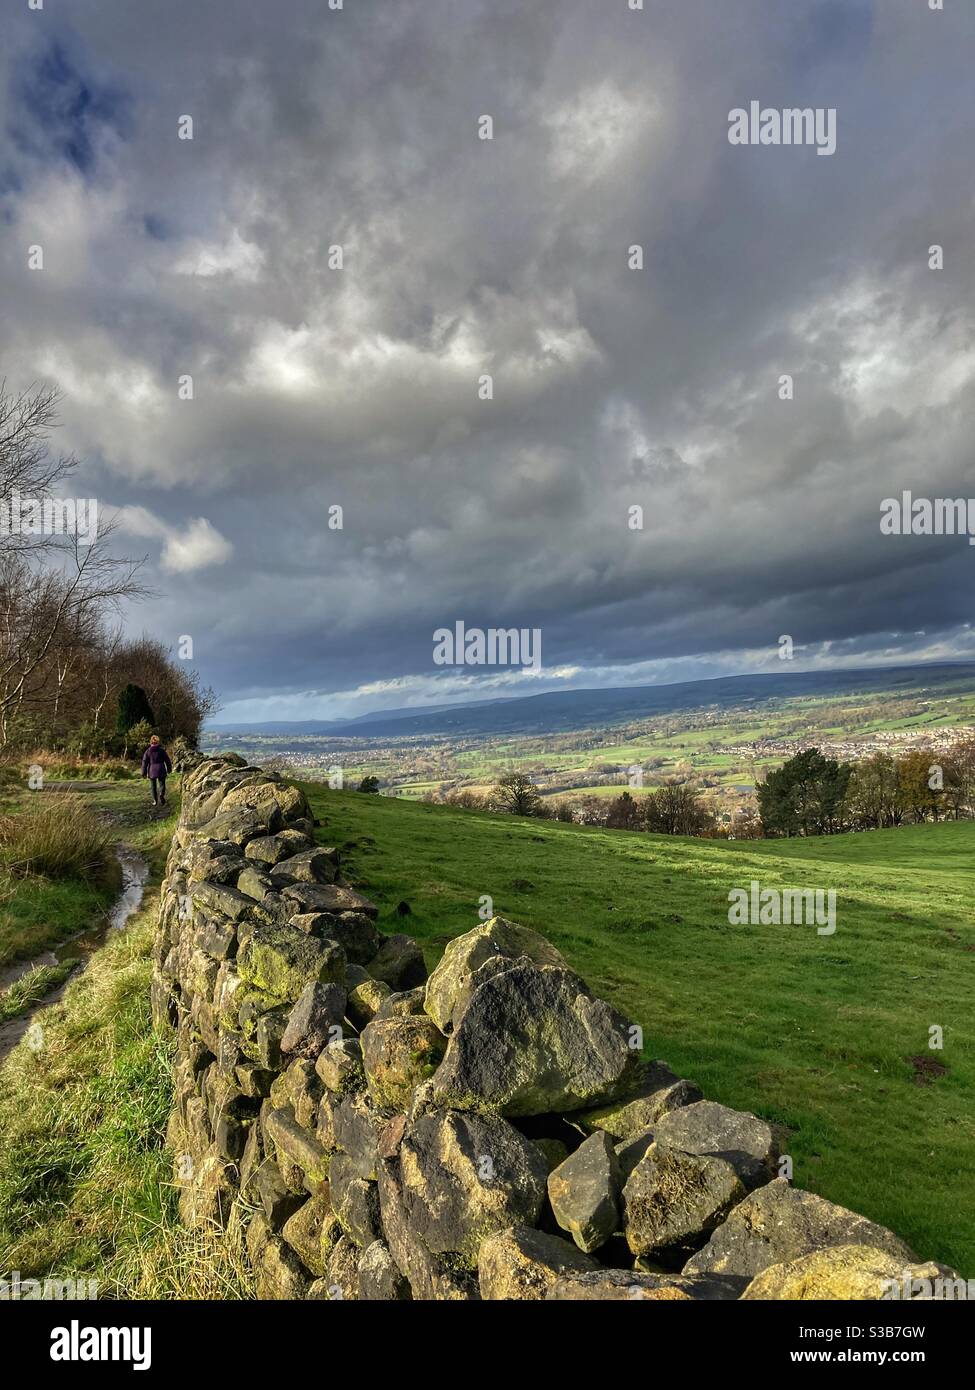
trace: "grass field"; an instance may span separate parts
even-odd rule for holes
[[[447,940],[477,924],[480,896],[491,895],[495,910],[534,927],[553,940],[589,983],[645,1029],[646,1050],[697,1081],[710,1098],[757,1112],[784,1129],[782,1147],[793,1156],[796,1182],[897,1229],[926,1258],[939,1258],[975,1275],[975,1009],[975,823],[963,822],[802,841],[718,842],[643,835],[514,818],[326,789],[316,783],[305,788],[323,824],[318,837],[343,848],[348,871],[379,904],[385,930],[408,930],[421,941],[432,966]],[[765,886],[832,888],[837,892],[838,931],[822,938],[812,926],[729,926],[727,892],[756,878]],[[930,1026],[944,1029],[944,1050],[928,1050]],[[411,917],[394,915],[400,899],[411,904]]]

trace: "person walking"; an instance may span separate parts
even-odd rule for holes
[[[172,771],[172,761],[156,734],[152,735],[149,746],[144,752],[142,760],[142,776],[151,778],[153,804],[166,805],[166,774]]]

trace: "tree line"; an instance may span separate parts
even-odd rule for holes
[[[941,753],[922,746],[897,754],[878,751],[854,762],[840,762],[811,747],[797,754],[756,784],[756,807],[744,806],[725,822],[691,781],[676,778],[639,797],[624,790],[618,798],[544,798],[530,775],[508,773],[486,794],[463,788],[447,793],[444,803],[462,808],[494,811],[625,830],[713,838],[755,839],[817,835],[894,827],[905,824],[975,817],[975,735],[966,735]]]
[[[41,520],[42,503],[51,514],[51,499],[60,499],[77,474],[77,459],[52,452],[48,439],[57,422],[58,392],[36,387],[15,395],[0,381],[0,500],[4,505],[4,524],[0,538],[0,756],[41,748],[86,757],[110,754],[128,756],[147,727],[169,741],[181,736],[194,747],[204,719],[217,708],[214,695],[164,644],[149,637],[126,639],[121,621],[122,606],[149,594],[139,575],[145,561],[117,555],[113,540],[115,519],[98,516],[88,535],[70,527],[56,529]]]
[[[838,762],[812,747],[793,757],[756,787],[759,814],[766,837],[833,834],[844,831],[895,827],[904,824],[975,816],[975,736],[967,735],[942,752],[922,747],[896,754],[879,751],[855,762]]]

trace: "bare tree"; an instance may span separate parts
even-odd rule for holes
[[[17,527],[14,514],[14,495],[36,506],[52,501],[53,491],[75,472],[76,460],[51,452],[47,438],[56,424],[57,391],[38,387],[14,396],[0,382],[0,515],[6,524],[0,527],[0,747],[6,746],[13,717],[47,717],[49,732],[55,732],[72,674],[91,659],[106,613],[117,610],[123,601],[147,594],[137,574],[144,561],[117,556],[109,543],[117,521],[99,519],[93,533],[82,538],[79,528]]]
[[[50,433],[56,426],[60,394],[55,388],[33,387],[19,394],[8,392],[5,381],[0,380],[0,503],[6,507],[9,523],[14,495],[37,500],[50,496],[76,470],[77,462],[73,457],[52,453],[48,443]],[[42,550],[56,548],[62,539],[58,536],[40,534],[12,527],[8,524],[0,535],[0,548],[4,553]]]

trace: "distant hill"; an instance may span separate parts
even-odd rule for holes
[[[833,697],[856,694],[882,694],[927,689],[942,696],[955,690],[960,694],[975,691],[975,662],[959,662],[890,667],[735,676],[662,685],[551,692],[539,695],[433,707],[420,712],[413,710],[378,711],[350,720],[214,725],[207,733],[294,734],[380,738],[484,737],[500,735],[549,734],[591,727],[603,727],[692,709],[741,707],[801,696]]]
[[[350,718],[328,721],[317,720],[295,721],[273,721],[253,723],[218,723],[207,726],[207,733],[238,734],[248,733],[263,734],[278,734],[335,735],[343,732],[352,737],[360,726],[380,721],[384,723],[402,718],[438,713],[459,708],[470,709],[503,702],[500,698],[487,701],[476,701],[459,705],[454,702],[428,705],[419,710],[415,706],[375,711]]]

